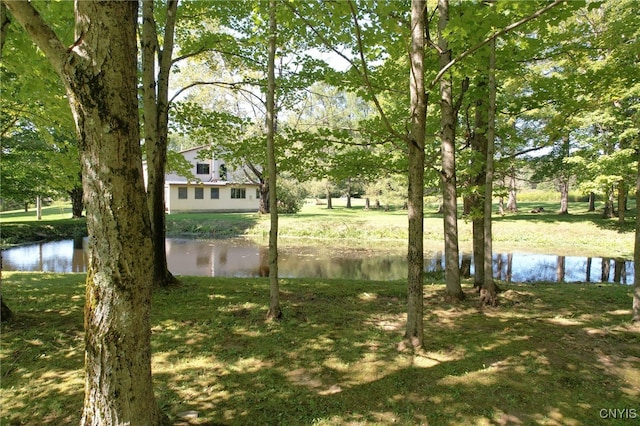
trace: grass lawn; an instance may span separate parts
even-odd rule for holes
[[[635,204],[631,202],[625,224],[619,225],[616,218],[603,220],[600,212],[587,212],[587,203],[570,202],[569,215],[557,215],[558,204],[539,202],[521,203],[519,212],[501,216],[496,213],[493,218],[493,248],[495,253],[528,252],[558,255],[633,259]],[[299,245],[301,240],[306,244],[316,244],[353,247],[358,245],[404,249],[407,242],[407,211],[402,209],[382,210],[364,210],[364,200],[353,199],[353,208],[347,210],[344,199],[334,199],[332,210],[309,201],[298,214],[279,216],[279,242],[280,246]],[[269,232],[269,216],[255,213],[181,213],[166,216],[167,237],[217,238],[244,237],[266,240]],[[26,213],[17,211],[0,213],[0,240],[4,245],[47,239],[71,238],[86,231],[85,219],[70,219],[70,213],[64,206],[57,205],[43,208],[43,221],[35,221],[35,212]],[[443,250],[443,216],[436,213],[437,205],[425,203],[424,238],[425,251],[431,252]],[[458,221],[460,249],[467,252],[472,251],[472,226],[469,220],[461,217]],[[533,208],[542,206],[546,209],[541,213],[529,213]]]
[[[631,288],[623,285],[505,285],[499,308],[480,308],[473,293],[459,305],[444,302],[441,283],[425,285],[425,353],[413,354],[401,350],[405,313],[405,282],[332,281],[302,279],[282,281],[283,322],[264,322],[268,300],[268,280],[262,279],[183,277],[181,286],[155,292],[153,303],[153,367],[157,400],[176,424],[211,425],[494,425],[498,424],[593,425],[634,425],[630,416],[640,416],[640,331],[630,324]],[[2,325],[0,425],[78,424],[83,400],[83,328],[84,274],[4,273],[3,296],[18,316],[14,322]],[[627,418],[602,419],[611,413]]]
[[[570,203],[570,215],[557,215],[558,204],[532,202],[519,204],[521,211],[503,216],[495,214],[493,220],[494,253],[523,252],[575,256],[633,259],[634,233],[634,205],[630,206],[625,225],[619,225],[616,218],[604,220],[599,212],[587,212],[587,203]],[[407,244],[407,211],[398,209],[389,211],[379,210],[364,210],[362,200],[354,200],[354,208],[346,209],[342,198],[333,202],[334,209],[329,210],[324,206],[308,202],[298,214],[279,216],[279,245],[298,244],[302,238],[308,244],[326,244],[327,239],[334,246],[374,245],[403,248]],[[205,238],[241,236],[266,239],[269,231],[269,216],[251,213],[227,214],[183,213],[167,215],[167,232],[169,236],[190,235]],[[436,206],[427,204],[425,208],[424,229],[424,239],[425,251],[443,250],[443,226],[442,215],[436,213]],[[472,252],[472,223],[464,217],[458,220],[460,250]],[[544,213],[530,213],[533,207],[545,206]]]

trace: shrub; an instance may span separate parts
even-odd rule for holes
[[[296,181],[291,179],[282,178],[277,181],[278,213],[293,214],[299,212],[302,207],[303,207],[307,193],[303,186]]]

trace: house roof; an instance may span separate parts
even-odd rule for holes
[[[193,151],[197,151],[202,149],[207,148],[210,146],[208,145],[203,145],[201,146],[195,147],[184,150],[179,151],[178,153],[182,153],[181,154]]]
[[[166,181],[165,184],[169,186],[174,185],[183,185],[181,186],[187,185],[200,186],[198,185],[207,186],[236,186],[240,185],[251,186],[260,186],[256,183],[250,182],[240,182],[220,181],[216,181],[208,182],[202,181],[198,182],[194,181],[186,182],[188,181]]]

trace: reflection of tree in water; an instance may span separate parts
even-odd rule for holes
[[[311,246],[281,248],[279,254],[280,276],[292,277],[375,280],[380,281],[407,279],[407,255],[400,250],[350,249],[315,245]],[[633,282],[634,262],[621,259],[542,255],[534,254],[495,254],[493,260],[494,277],[505,282],[534,282],[538,281],[559,282],[611,282],[627,284]],[[167,254],[173,273],[190,275],[262,277],[268,276],[268,248],[253,242],[242,240],[193,240],[167,239]],[[68,272],[86,272],[86,250],[75,248],[80,245],[77,239],[19,247],[4,251],[5,270]],[[443,252],[426,253],[425,270],[431,280],[440,280],[444,269]],[[462,252],[460,268],[464,277],[472,277],[474,273],[472,254]]]

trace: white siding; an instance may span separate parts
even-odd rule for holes
[[[259,207],[259,200],[256,196],[257,185],[249,184],[232,184],[224,185],[171,183],[167,185],[167,207],[168,213],[184,212],[191,211],[195,212],[234,211],[257,211]],[[231,198],[231,188],[245,188],[246,192],[246,199],[235,199]],[[178,195],[179,188],[187,188],[187,199],[180,199]],[[203,199],[195,199],[195,188],[203,188]],[[211,188],[219,188],[219,199],[211,199]]]

